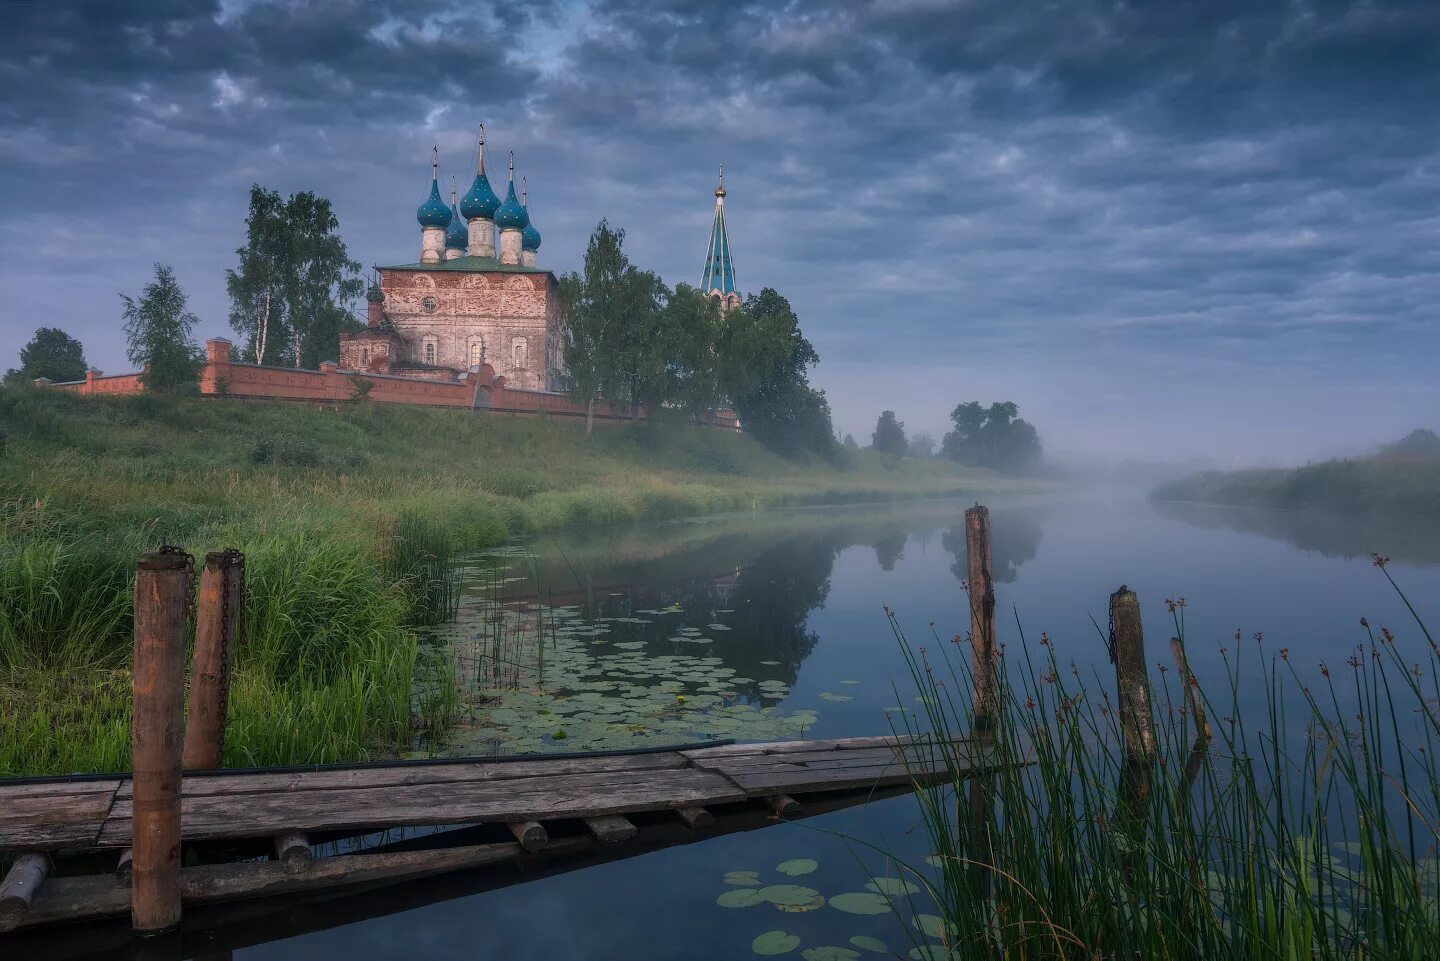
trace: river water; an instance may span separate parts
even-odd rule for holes
[[[901,708],[914,709],[915,692],[884,608],[913,644],[936,643],[968,629],[962,502],[932,502],[898,507],[800,509],[712,518],[569,540],[550,539],[476,558],[465,584],[460,623],[432,633],[429,645],[456,675],[465,719],[444,749],[455,754],[573,751],[728,738],[827,737],[888,733]],[[1190,664],[1212,698],[1225,683],[1223,648],[1234,658],[1235,633],[1263,653],[1286,649],[1302,674],[1343,663],[1363,634],[1359,618],[1391,627],[1405,646],[1424,642],[1368,552],[1380,551],[1423,618],[1440,626],[1440,538],[1432,527],[1379,525],[1300,513],[1152,504],[1138,494],[1096,494],[991,503],[1000,642],[1035,644],[1043,630],[1084,675],[1114,680],[1096,624],[1106,621],[1108,595],[1124,582],[1140,596],[1151,662],[1169,662],[1167,598],[1184,597]],[[312,913],[299,925],[258,920],[234,956],[257,959],[386,958],[631,961],[648,958],[749,959],[756,936],[779,930],[800,938],[790,957],[828,945],[869,958],[877,944],[903,958],[912,944],[893,915],[858,915],[831,908],[784,912],[767,903],[737,909],[718,906],[728,872],[755,872],[762,884],[802,884],[831,899],[892,871],[876,846],[919,865],[928,851],[914,801],[902,796],[796,822],[675,847],[488,891],[448,887],[434,904]],[[776,868],[795,859],[816,861],[815,870],[791,878]],[[852,958],[843,952],[806,957]]]

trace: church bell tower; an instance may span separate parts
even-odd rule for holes
[[[725,213],[726,190],[723,181],[723,165],[721,165],[718,184],[714,191],[715,205],[707,254],[700,287],[705,294],[719,300],[722,311],[740,306],[741,299],[736,287],[735,274],[731,252]]]

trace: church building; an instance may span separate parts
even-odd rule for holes
[[[541,236],[529,218],[527,185],[523,181],[517,198],[512,155],[504,201],[493,190],[485,169],[483,126],[479,137],[476,175],[468,191],[457,201],[453,182],[449,205],[441,197],[438,176],[438,151],[433,160],[430,194],[416,211],[422,239],[418,262],[376,268],[377,275],[368,292],[368,324],[363,331],[340,334],[341,368],[440,381],[458,380],[488,364],[509,388],[543,390],[555,387],[561,367],[561,322],[555,274],[536,265]]]
[[[483,125],[478,139],[476,174],[468,191],[457,200],[453,180],[448,205],[440,193],[437,150],[433,157],[430,193],[416,212],[422,240],[418,262],[378,267],[368,293],[367,328],[340,334],[340,367],[347,370],[446,382],[474,379],[485,365],[510,390],[558,390],[563,375],[562,326],[556,275],[536,264],[542,237],[531,220],[524,177],[517,197],[512,154],[504,201],[494,191],[486,173]],[[700,287],[726,310],[740,305],[725,215],[725,191],[722,166],[717,187],[711,233]]]

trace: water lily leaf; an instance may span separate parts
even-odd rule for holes
[[[930,914],[917,914],[913,920],[914,925],[925,934],[930,937],[940,939],[944,938],[947,925],[942,917]]]
[[[885,897],[873,892],[855,892],[836,895],[829,899],[829,904],[833,907],[847,913],[862,915],[876,915],[891,912],[891,903]]]
[[[760,877],[758,872],[751,870],[738,870],[725,873],[723,877],[723,882],[730,885],[747,886],[756,886],[760,884]]]
[[[822,692],[817,696],[821,699],[834,702],[848,702],[854,699],[852,695],[844,695],[826,691],[828,692]]]
[[[776,870],[788,876],[800,876],[814,872],[818,867],[818,862],[812,859],[802,859],[787,860],[778,865]]]
[[[845,685],[857,685],[861,683],[861,680],[849,679],[844,679],[839,682]]]
[[[798,936],[779,930],[766,932],[756,937],[752,942],[752,949],[757,955],[768,956],[775,956],[789,953],[799,946],[801,940]]]
[[[889,954],[888,947],[883,941],[869,936],[860,935],[849,938],[850,943],[866,951],[882,954]]]
[[[724,892],[717,898],[716,905],[727,908],[741,908],[753,906],[764,902],[765,898],[761,897],[758,890],[754,888],[736,888]]]
[[[807,961],[856,961],[860,956],[859,952],[847,948],[832,946],[821,946],[813,948],[809,948],[802,951],[802,957]]]
[[[916,893],[920,891],[920,887],[905,879],[887,878],[873,878],[865,885],[869,890],[888,895],[903,895]]]
[[[814,889],[797,885],[784,884],[768,886],[758,890],[759,898],[770,902],[783,910],[792,909],[807,911],[823,906],[824,898]]]
[[[946,858],[939,855],[932,854],[925,857],[924,860],[927,865],[937,868],[943,868],[946,863]]]

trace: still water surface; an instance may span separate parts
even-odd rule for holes
[[[468,718],[449,750],[470,754],[631,746],[707,738],[834,737],[888,732],[896,708],[912,707],[915,696],[883,607],[913,644],[965,633],[963,502],[743,514],[530,546],[476,559],[459,624],[433,639],[457,670]],[[1408,646],[1423,642],[1369,556],[1373,549],[1393,558],[1391,571],[1429,624],[1440,624],[1440,536],[1419,526],[1393,528],[1305,514],[1152,504],[1137,495],[1103,495],[992,504],[1000,642],[1020,645],[1017,617],[1031,643],[1044,631],[1063,659],[1103,678],[1111,672],[1092,618],[1105,622],[1108,595],[1123,582],[1139,593],[1153,661],[1168,658],[1166,597],[1186,597],[1189,659],[1203,686],[1212,693],[1225,684],[1220,650],[1263,632],[1263,649],[1286,648],[1303,673],[1342,663],[1362,636],[1358,618],[1386,625]],[[291,937],[281,923],[272,938],[234,950],[245,959],[753,959],[752,939],[776,929],[799,936],[792,958],[825,945],[867,954],[852,937],[904,957],[912,945],[892,915],[863,916],[832,909],[782,913],[770,904],[730,909],[716,905],[727,872],[755,871],[764,884],[799,883],[827,896],[861,891],[870,877],[887,873],[873,844],[918,865],[929,852],[913,801],[907,796],[378,916],[351,918],[338,909],[329,922],[334,927]],[[798,878],[775,871],[783,861],[813,858],[819,868]],[[539,685],[534,654],[543,646],[549,659]],[[262,919],[243,942],[266,938]]]

